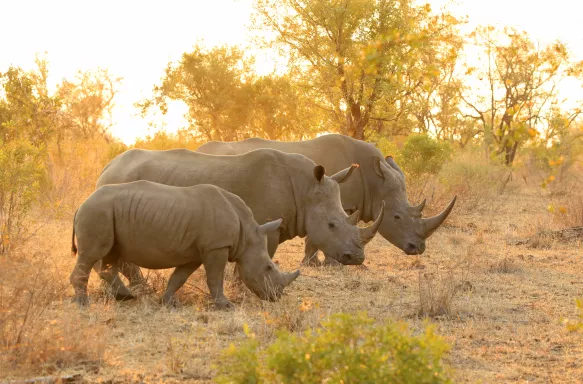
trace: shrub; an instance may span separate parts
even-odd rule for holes
[[[275,341],[265,349],[261,350],[258,341],[247,331],[249,338],[238,347],[232,345],[224,352],[218,368],[217,383],[320,383],[325,382],[412,383],[451,383],[449,372],[441,360],[449,347],[441,338],[434,334],[433,329],[430,325],[420,335],[413,335],[405,324],[392,322],[383,325],[375,324],[374,320],[363,314],[356,315],[338,314],[322,324],[321,328],[298,335],[282,330]]]
[[[578,314],[577,315],[578,319],[576,321],[572,321],[566,320],[566,323],[567,327],[570,331],[583,333],[583,299],[577,299],[576,301],[576,305]]]
[[[400,164],[404,171],[414,178],[417,178],[423,174],[437,174],[446,162],[451,156],[452,152],[452,148],[449,143],[440,141],[423,134],[424,135],[411,135],[405,143],[401,151]]]
[[[35,146],[23,139],[17,139],[5,143],[0,139],[0,254],[8,252],[23,236],[23,222],[38,195],[45,174],[43,161],[44,149]]]

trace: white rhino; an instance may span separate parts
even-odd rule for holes
[[[156,151],[132,149],[118,156],[105,167],[97,182],[97,187],[107,184],[116,184],[139,180],[148,180],[167,185],[186,186],[201,184],[216,185],[241,197],[251,210],[256,220],[260,223],[277,218],[284,218],[279,230],[268,235],[268,251],[271,258],[275,254],[278,244],[292,238],[309,236],[312,242],[329,257],[343,264],[361,264],[364,260],[363,246],[375,236],[384,214],[382,209],[375,223],[366,228],[359,228],[355,226],[359,212],[349,217],[344,211],[341,202],[339,183],[346,183],[356,166],[351,164],[329,177],[325,175],[325,169],[303,155],[285,153],[270,149],[263,149],[236,156],[214,156],[183,149]],[[139,275],[131,265],[124,263],[122,271],[130,280],[139,280]]]
[[[457,197],[454,197],[447,208],[438,215],[430,218],[422,218],[422,211],[425,205],[425,200],[417,206],[411,206],[408,201],[404,174],[391,157],[384,158],[381,152],[374,145],[339,134],[327,134],[311,140],[292,142],[284,142],[253,138],[237,142],[221,142],[211,141],[198,148],[196,152],[220,155],[237,155],[261,148],[272,148],[283,152],[301,154],[326,167],[329,171],[334,172],[355,163],[360,165],[360,171],[341,187],[342,206],[349,212],[360,210],[363,221],[371,221],[380,210],[384,201],[384,218],[378,230],[382,236],[407,254],[422,254],[425,250],[425,240],[440,226],[450,213],[454,206]],[[318,247],[307,239],[306,244],[306,258],[304,262],[311,262],[310,258],[316,253]]]
[[[241,278],[250,290],[264,300],[277,300],[285,287],[299,275],[299,270],[293,273],[282,273],[274,264],[267,253],[267,235],[277,232],[281,219],[258,225],[251,211],[239,197],[218,187],[210,185],[200,185],[189,187],[174,187],[146,181],[137,181],[118,185],[109,185],[98,188],[79,208],[74,218],[72,251],[78,254],[77,262],[69,279],[75,290],[74,300],[82,305],[87,304],[87,282],[92,267],[97,261],[102,261],[101,277],[119,289],[126,289],[119,281],[117,261],[127,261],[144,268],[155,269],[175,268],[162,299],[166,303],[172,303],[176,292],[196,269],[204,264],[208,287],[217,308],[225,309],[233,306],[223,295],[223,277],[227,261],[238,263]],[[78,246],[74,246],[76,234]],[[119,294],[131,295],[128,291]]]

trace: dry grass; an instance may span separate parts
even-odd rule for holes
[[[332,313],[365,311],[375,319],[405,319],[418,329],[429,319],[452,346],[449,362],[455,370],[457,382],[516,383],[537,382],[570,383],[583,381],[583,335],[567,331],[562,320],[578,317],[573,298],[583,296],[583,253],[581,243],[551,240],[538,247],[527,245],[507,246],[508,236],[529,237],[541,230],[566,226],[545,209],[555,199],[514,179],[492,209],[465,210],[463,215],[454,210],[446,225],[428,240],[426,254],[410,258],[378,236],[367,246],[366,268],[302,268],[302,273],[278,303],[262,302],[228,275],[225,295],[237,305],[233,312],[217,312],[208,307],[209,301],[203,268],[199,269],[179,293],[180,307],[169,309],[160,305],[158,301],[170,271],[146,272],[152,291],[142,291],[139,300],[115,304],[104,294],[95,274],[90,277],[91,308],[80,311],[68,301],[73,293],[67,278],[76,260],[69,256],[71,220],[53,220],[36,234],[15,260],[0,259],[0,380],[48,375],[81,374],[86,382],[213,382],[215,360],[222,349],[245,338],[245,328],[264,344],[270,342],[278,329],[300,332],[314,327]],[[276,256],[282,269],[288,271],[296,269],[302,259],[303,241],[297,239],[282,244]]]

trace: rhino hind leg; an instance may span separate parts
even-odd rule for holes
[[[228,249],[226,248],[206,252],[203,256],[203,262],[206,273],[208,287],[216,309],[223,310],[233,309],[234,306],[224,295],[223,289],[225,268],[228,261]]]
[[[102,259],[99,274],[100,278],[107,282],[109,289],[110,287],[111,292],[117,301],[133,300],[135,297],[122,282],[119,276],[118,257],[112,250],[104,259]]]
[[[175,294],[185,283],[192,273],[193,273],[203,264],[200,262],[194,262],[182,266],[176,267],[170,278],[166,289],[161,301],[163,304],[170,305],[175,305]]]
[[[140,268],[136,265],[132,263],[124,262],[120,262],[119,269],[122,274],[127,278],[130,284],[130,288],[142,285],[145,283],[145,279]]]
[[[80,255],[79,255],[75,266],[70,276],[69,280],[75,291],[75,294],[72,300],[75,304],[76,303],[81,306],[85,306],[89,304],[89,301],[87,291],[87,286],[90,272],[93,264]]]
[[[322,265],[318,258],[318,248],[311,242],[309,237],[305,237],[305,254],[304,258],[301,263],[302,265],[309,266],[313,266],[313,267]]]

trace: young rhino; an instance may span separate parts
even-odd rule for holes
[[[172,304],[175,293],[198,267],[205,266],[208,287],[218,309],[229,309],[233,304],[223,295],[223,277],[227,261],[237,263],[243,283],[261,299],[275,301],[280,297],[284,288],[297,278],[299,270],[293,273],[281,273],[271,260],[267,251],[267,234],[278,230],[281,219],[258,225],[251,211],[239,197],[218,187],[204,184],[190,187],[174,187],[146,181],[136,181],[130,183],[101,186],[80,207],[74,217],[72,251],[78,254],[77,262],[69,279],[75,290],[74,301],[82,305],[88,304],[87,289],[88,278],[93,265],[101,260],[104,265],[99,275],[116,289],[118,297],[134,297],[121,282],[118,275],[118,262],[126,261],[148,269],[176,268],[170,279],[161,301]],[[78,252],[74,242],[77,235]]]

